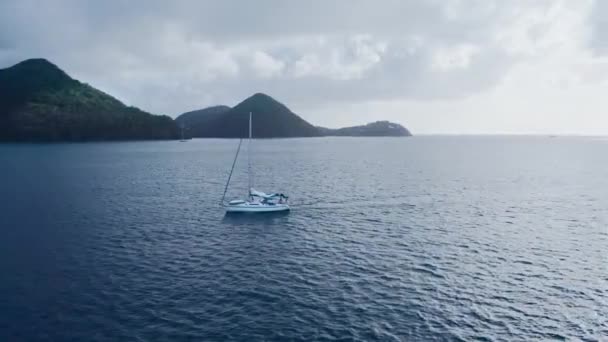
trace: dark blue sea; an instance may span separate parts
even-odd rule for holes
[[[255,140],[251,154],[256,189],[288,193],[294,209],[287,215],[225,216],[219,203],[238,142],[234,140],[197,139],[190,141],[0,145],[0,341],[456,341],[605,340],[608,335],[608,138],[580,137],[475,137],[424,136],[409,138],[328,138]],[[246,192],[246,150],[242,151],[227,198],[239,198]]]

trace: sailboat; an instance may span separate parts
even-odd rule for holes
[[[181,137],[180,142],[185,142],[186,140],[184,136],[184,125],[182,122],[181,127]]]
[[[249,133],[247,153],[248,155],[248,187],[249,191],[247,199],[241,199],[231,200],[225,207],[227,213],[257,213],[280,212],[290,211],[288,203],[288,196],[281,193],[271,193],[269,194],[253,189],[253,175],[251,169],[251,160],[250,155],[252,135],[252,114],[250,111],[249,116]],[[241,139],[235,156],[228,180],[226,184],[222,201],[223,205],[225,197],[238,156],[242,143]]]

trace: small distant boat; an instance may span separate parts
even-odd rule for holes
[[[185,142],[187,141],[184,136],[184,124],[182,124],[181,127],[181,137],[180,142]]]
[[[225,207],[227,213],[258,213],[281,212],[289,211],[288,196],[281,193],[275,193],[267,194],[263,192],[255,190],[253,187],[253,178],[251,170],[251,161],[250,154],[252,134],[252,113],[249,113],[249,122],[248,155],[248,187],[249,191],[247,199],[239,199],[230,201]],[[235,156],[228,180],[226,184],[222,200],[222,204],[224,204],[224,200],[238,156],[242,142],[242,139],[241,139]]]

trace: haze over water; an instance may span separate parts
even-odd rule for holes
[[[288,215],[225,217],[219,202],[238,140],[197,139],[187,142],[156,142],[0,145],[0,274],[0,341],[84,340],[97,341],[266,340],[529,340],[548,339],[599,340],[607,336],[606,324],[608,224],[608,142],[605,138],[491,137],[431,137],[403,138],[328,138],[255,140],[252,156],[256,189],[289,193],[294,208]],[[246,154],[241,155],[228,198],[237,198],[246,191]]]

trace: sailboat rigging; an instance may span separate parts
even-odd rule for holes
[[[251,160],[252,121],[252,114],[250,111],[249,116],[249,134],[247,150],[248,170],[248,195],[246,200],[231,200],[226,206],[224,201],[239,153],[242,143],[241,138],[224,191],[222,199],[222,203],[225,207],[227,213],[238,213],[236,212],[249,213],[278,212],[291,210],[288,204],[288,196],[281,193],[273,193],[269,194],[253,189],[253,174]]]

